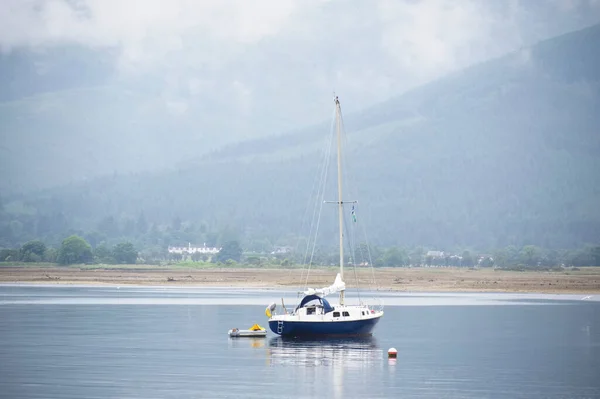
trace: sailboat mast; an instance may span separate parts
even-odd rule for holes
[[[338,155],[337,159],[338,173],[338,203],[339,225],[340,271],[341,280],[344,281],[343,270],[344,261],[343,244],[343,211],[342,188],[342,171],[341,148],[342,144],[341,133],[341,108],[337,95],[335,99],[336,109],[336,119]],[[344,305],[344,290],[340,290],[340,305]]]

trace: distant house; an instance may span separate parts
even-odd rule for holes
[[[494,259],[492,255],[488,254],[480,254],[477,258],[477,264],[480,266],[493,266],[494,262]]]
[[[195,253],[203,254],[212,255],[216,254],[220,252],[221,248],[211,247],[207,247],[205,243],[202,247],[192,246],[189,242],[187,247],[183,246],[182,247],[174,246],[168,246],[168,252],[172,254],[197,254]]]
[[[428,251],[426,255],[426,257],[437,258],[444,258],[445,256],[443,251]]]
[[[294,248],[286,246],[283,246],[279,247],[275,247],[273,251],[270,253],[273,255],[281,255],[291,253],[293,249]]]

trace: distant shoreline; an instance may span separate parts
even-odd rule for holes
[[[264,289],[281,289],[305,286],[306,274],[299,269],[227,268],[200,268],[166,267],[146,265],[108,265],[104,267],[37,265],[2,266],[0,268],[0,283],[95,285],[170,286]],[[600,267],[587,267],[576,270],[554,271],[508,271],[488,269],[440,268],[379,268],[349,269],[345,276],[347,288],[356,287],[357,278],[361,288],[386,291],[409,292],[486,292],[568,294],[600,294]],[[310,271],[307,286],[312,287],[322,287],[333,283],[337,268],[317,268]]]

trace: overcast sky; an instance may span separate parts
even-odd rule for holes
[[[110,49],[115,53],[114,64],[116,80],[125,82],[133,78],[157,79],[174,114],[192,112],[195,99],[229,105],[234,114],[267,130],[271,128],[266,118],[278,113],[283,122],[273,124],[271,129],[293,126],[303,122],[319,121],[330,114],[329,104],[324,112],[319,112],[330,100],[334,90],[343,98],[346,109],[356,110],[452,71],[558,34],[581,28],[600,21],[600,0],[428,0],[366,0],[360,1],[292,0],[45,0],[0,0],[0,48],[5,54],[21,47],[39,51],[66,44],[75,44],[101,51]]]

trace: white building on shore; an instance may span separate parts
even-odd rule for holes
[[[202,247],[192,246],[189,242],[187,247],[183,246],[180,247],[176,246],[168,246],[168,252],[174,254],[197,254],[195,253],[203,254],[212,255],[216,254],[220,252],[221,248],[213,247],[207,247],[205,242]]]

